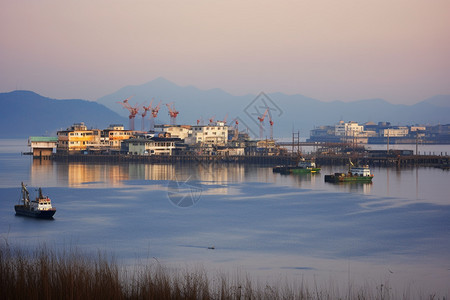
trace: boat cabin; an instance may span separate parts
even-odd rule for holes
[[[37,210],[48,210],[52,209],[52,207],[51,200],[47,197],[43,198],[38,198],[30,203],[32,204],[31,205],[32,209]]]
[[[315,162],[307,161],[302,161],[298,162],[298,167],[305,168],[316,168],[316,166]]]
[[[350,174],[351,172],[352,176],[371,176],[369,167],[368,166],[364,166],[362,167],[352,167],[350,170]]]

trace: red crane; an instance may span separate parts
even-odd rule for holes
[[[265,118],[267,114],[269,109],[267,108],[263,115],[261,117],[257,117],[260,122],[260,138],[262,141],[263,137],[263,123]]]
[[[150,131],[154,131],[154,125],[155,119],[156,119],[159,112],[160,107],[161,103],[161,101],[159,101],[158,105],[154,108],[151,109],[150,124]]]
[[[227,113],[222,122],[225,124],[227,123],[227,119],[228,115]]]
[[[238,127],[239,123],[239,121],[237,118],[233,120],[232,123],[234,122],[235,123],[234,128],[234,134],[232,140],[233,141],[237,140],[239,136],[239,131]]]
[[[141,129],[143,131],[145,131],[145,118],[147,114],[147,112],[151,110],[153,101],[154,100],[152,97],[152,99],[149,106],[146,107],[144,104],[142,107],[144,110],[144,112],[140,115],[142,116]]]
[[[171,105],[174,103],[172,102],[165,105],[169,108],[169,114],[171,122],[171,125],[176,125],[176,119],[179,113],[180,112],[176,111],[174,105]]]
[[[215,117],[216,116],[214,116],[210,118],[209,121],[209,125],[213,125],[213,124]]]
[[[204,124],[204,120],[202,116],[198,119],[197,120],[197,126],[200,126],[198,125],[203,126]]]
[[[131,96],[126,99],[125,100],[116,102],[117,103],[121,104],[125,109],[129,109],[131,107],[128,103],[129,99],[130,99],[134,96]]]
[[[270,111],[268,114],[269,118],[270,130],[270,140],[273,140],[273,125],[274,123],[271,117]]]
[[[128,101],[134,96],[131,96],[121,102],[117,102],[119,103],[122,103],[129,106]]]
[[[120,102],[117,103],[119,103],[126,109],[129,111],[129,126],[130,130],[134,130],[134,120],[139,111],[138,105],[137,104],[133,107],[128,103],[132,96]]]
[[[138,105],[137,103],[134,107],[130,107],[129,111],[130,111],[129,119],[130,125],[130,130],[134,130],[135,129],[134,122],[135,118],[139,111]]]

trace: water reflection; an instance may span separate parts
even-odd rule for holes
[[[240,182],[253,182],[272,183],[278,186],[289,186],[303,189],[324,190],[335,192],[354,193],[374,196],[403,198],[415,202],[420,201],[433,202],[439,204],[450,204],[447,196],[449,192],[448,174],[439,169],[431,168],[371,168],[375,176],[372,184],[351,183],[339,184],[324,183],[324,175],[343,171],[344,166],[323,166],[320,173],[310,174],[284,175],[272,172],[272,167],[266,167],[249,165],[227,164],[153,164],[131,163],[63,163],[41,160],[31,160],[29,185],[35,186],[50,186],[84,188],[98,188],[125,187],[129,181],[138,180],[163,181],[165,185],[169,181],[199,181],[203,185],[214,187],[214,194],[222,193],[227,195],[230,191],[225,187],[227,183]],[[4,185],[13,180],[12,186],[17,186],[20,181],[27,181],[26,176],[17,175],[19,179],[5,178]],[[5,169],[12,168],[17,171],[16,167],[5,165]],[[23,164],[29,164],[30,160],[23,160]],[[3,163],[11,163],[7,161]]]
[[[134,180],[148,180],[167,181],[176,180],[180,181],[193,180],[201,181],[205,184],[212,183],[234,182],[243,181],[246,174],[244,166],[240,165],[234,165],[231,167],[215,164],[141,164],[133,163],[111,164],[107,163],[103,164],[95,164],[71,162],[67,163],[62,163],[45,160],[32,160],[30,175],[32,186],[44,186],[49,185],[75,187],[77,188],[90,187],[102,187],[106,186],[113,187],[123,187],[125,181]]]
[[[132,259],[156,256],[161,262],[185,263],[198,261],[214,268],[241,266],[245,270],[288,274],[302,278],[304,271],[327,277],[331,274],[344,274],[337,278],[360,277],[363,282],[368,276],[384,279],[385,272],[395,280],[419,280],[425,286],[435,285],[436,290],[447,286],[450,211],[448,172],[432,168],[373,168],[375,176],[372,184],[329,184],[324,182],[324,175],[342,171],[343,167],[323,167],[321,174],[285,175],[273,173],[272,168],[245,165],[191,164],[141,164],[129,163],[113,164],[61,163],[0,155],[1,194],[4,199],[10,199],[10,205],[0,208],[0,237],[7,237],[10,242],[61,244],[69,242],[88,249],[112,251],[120,257]],[[58,208],[55,222],[35,224],[34,220],[15,217],[12,207],[21,180],[30,182],[30,186],[43,186]],[[169,203],[168,186],[174,179],[200,182],[202,189],[198,204],[188,209],[180,209]],[[209,251],[207,247],[215,244],[217,250]]]
[[[345,182],[341,183],[326,183],[335,186],[339,189],[346,192],[356,192],[361,193],[366,195],[370,195],[372,190],[373,183],[369,183],[349,182]]]

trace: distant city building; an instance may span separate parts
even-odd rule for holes
[[[112,149],[116,149],[119,150],[121,146],[121,142],[132,137],[133,137],[133,131],[129,130],[125,130],[123,125],[121,124],[111,124],[108,128],[101,131],[101,137],[100,141],[102,146],[108,146]]]
[[[352,121],[348,122],[343,122],[342,120],[339,124],[335,125],[335,135],[338,136],[356,136],[361,132],[364,130],[364,126],[360,125],[356,122]]]
[[[411,126],[410,129],[411,132],[424,131],[426,131],[426,126]]]
[[[56,147],[58,141],[58,137],[48,137],[32,136],[34,137],[29,137],[28,142],[28,146],[31,147],[32,153],[34,157],[41,157],[48,156],[52,155],[53,151]]]
[[[263,153],[269,155],[278,155],[280,152],[280,147],[277,145],[276,145],[274,140],[260,140],[256,142],[256,149],[257,153]]]
[[[404,137],[408,135],[409,131],[410,130],[406,127],[398,127],[396,128],[392,128],[384,129],[380,131],[380,136],[385,137]]]
[[[192,133],[185,140],[186,143],[190,145],[197,144],[205,145],[226,146],[228,139],[228,126],[223,122],[218,121],[213,124],[207,125],[196,125],[192,126]]]
[[[372,143],[376,144],[381,143],[387,143],[389,138],[389,143],[435,143],[446,144],[450,143],[450,125],[422,126],[424,125],[400,126],[391,126],[391,122],[379,122],[376,124],[372,122],[367,122],[363,126],[353,121],[347,122],[341,121],[333,126],[320,126],[310,131],[310,138],[306,140],[309,142],[338,142],[358,144]]]
[[[147,138],[135,138],[126,140],[122,142],[121,147],[121,152],[125,154],[140,155],[173,155],[174,151],[177,147],[176,143],[180,143],[182,141],[178,138],[172,138],[154,137],[149,139]]]
[[[181,140],[185,140],[192,132],[192,126],[190,125],[155,125],[155,129],[159,129],[163,132],[166,132],[170,134],[171,137],[176,138],[180,138]]]
[[[59,131],[57,133],[58,140],[57,147],[57,152],[67,152],[80,151],[87,150],[88,147],[100,147],[101,135],[101,130],[97,129],[88,129],[83,122],[73,125],[65,130]]]
[[[243,147],[233,147],[227,146],[229,147],[218,147],[217,152],[218,155],[227,156],[238,156],[245,155],[245,148]]]

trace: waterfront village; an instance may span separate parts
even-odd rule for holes
[[[83,154],[117,154],[141,156],[155,156],[190,155],[194,154],[216,156],[250,156],[254,155],[277,156],[285,154],[290,150],[294,151],[294,144],[299,143],[299,136],[295,138],[293,133],[292,142],[277,142],[273,139],[252,139],[247,132],[239,131],[237,122],[231,126],[222,121],[215,121],[205,125],[154,125],[152,131],[145,131],[127,130],[122,124],[113,124],[105,129],[92,129],[82,122],[74,124],[65,130],[57,131],[57,137],[30,137],[28,142],[34,157],[50,156],[55,152],[60,155]],[[337,124],[330,126],[321,126],[312,130],[307,143],[324,146],[334,144],[355,146],[370,143],[407,143],[411,144],[420,143],[450,144],[450,124],[431,126],[392,126],[387,122],[359,124],[353,121],[347,122],[341,121]]]

